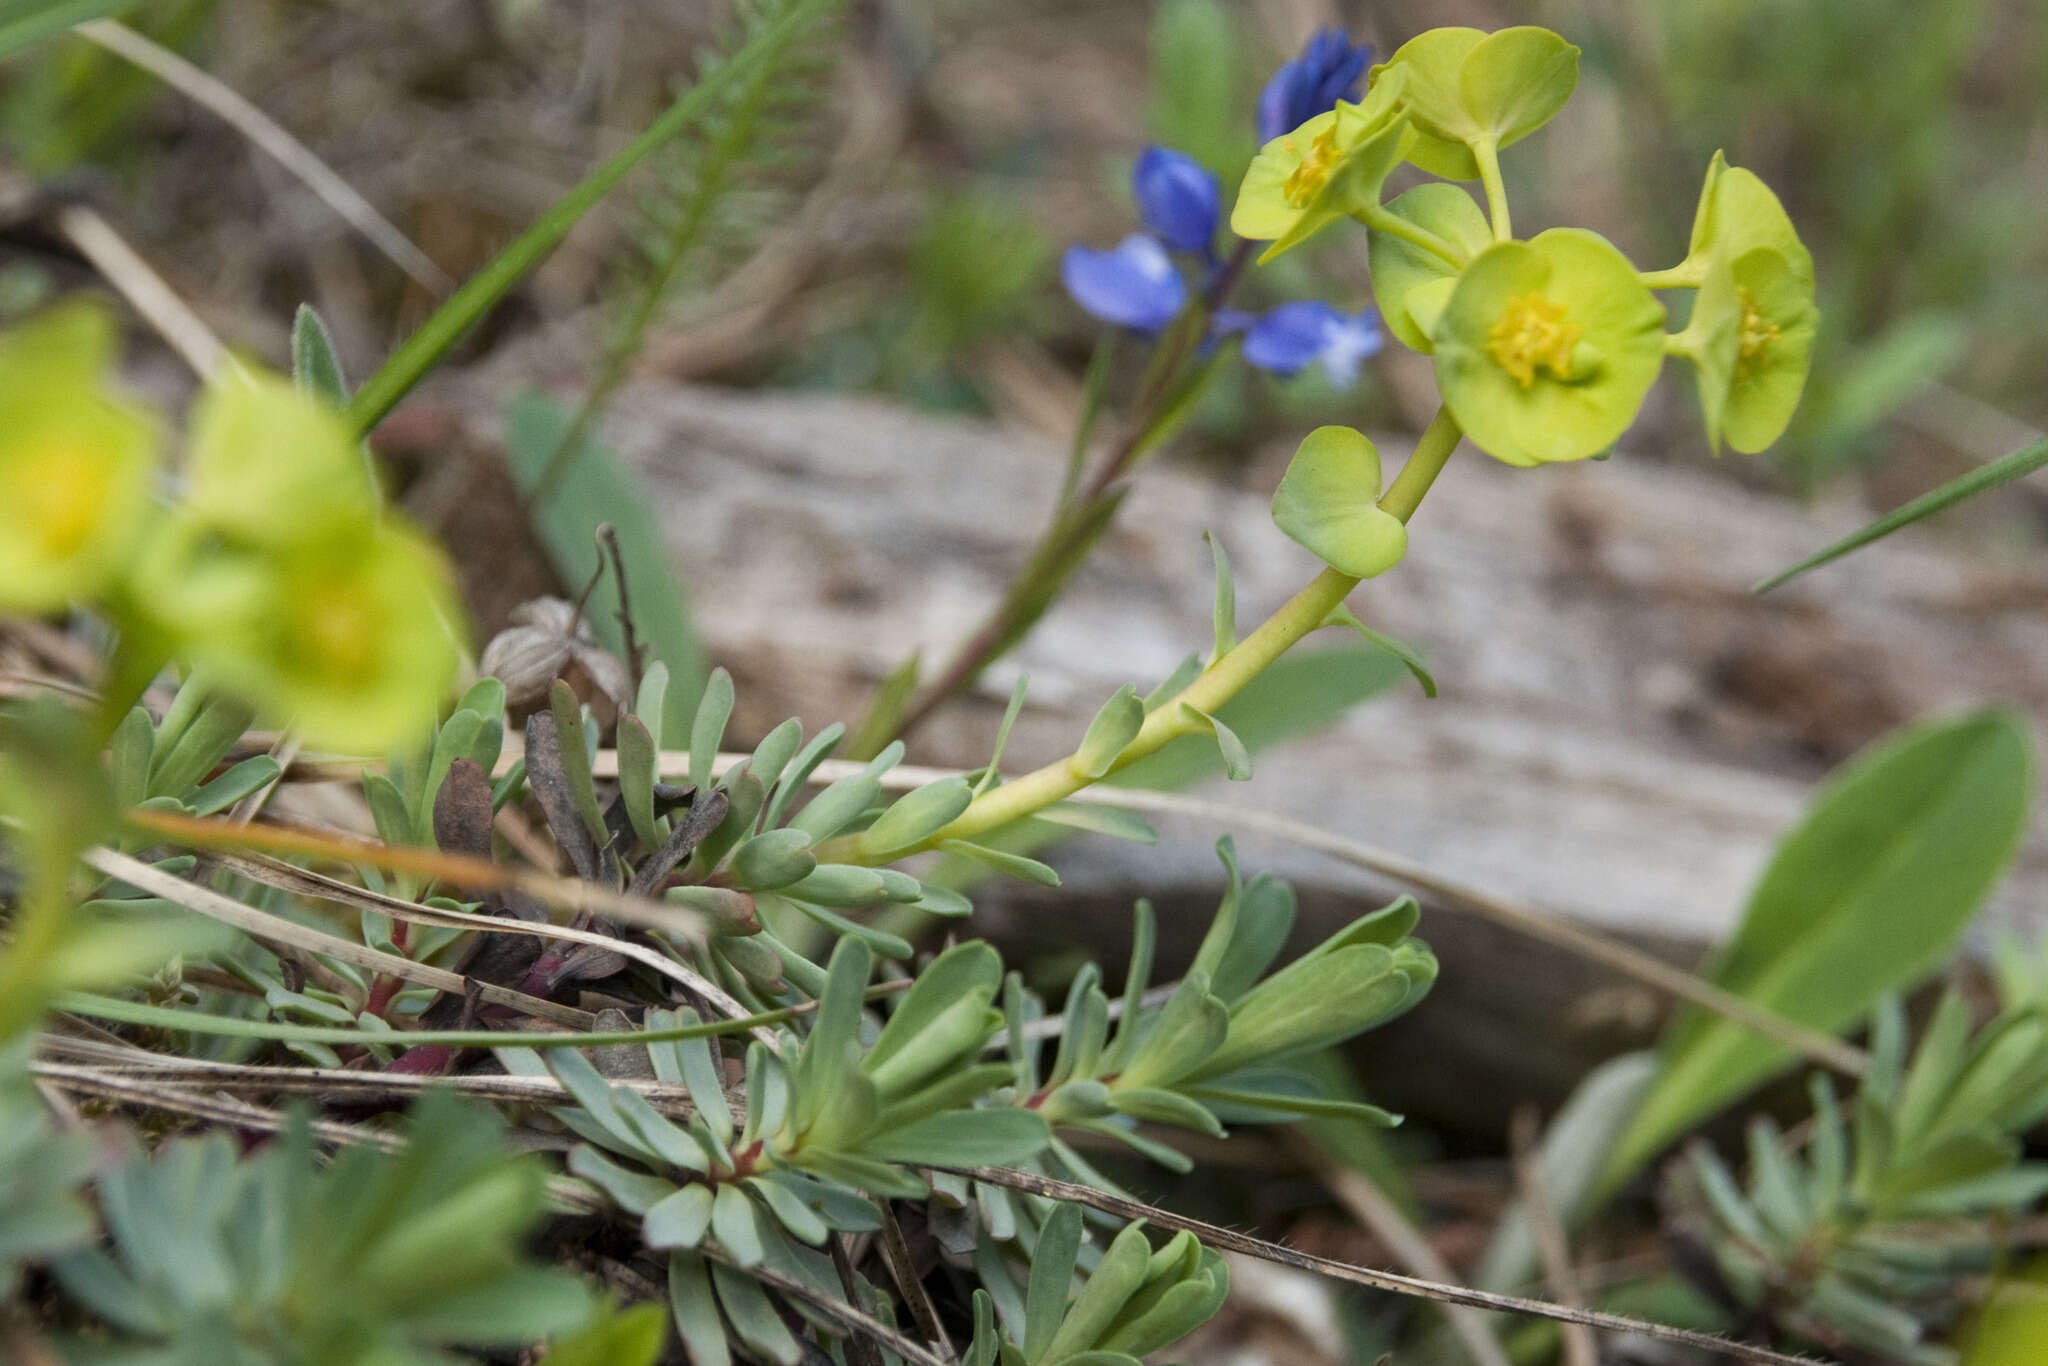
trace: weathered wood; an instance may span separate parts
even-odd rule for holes
[[[1796,818],[1817,777],[1864,742],[1912,716],[1984,700],[2011,701],[2042,717],[2048,694],[2048,568],[1913,532],[1761,600],[1747,586],[1859,522],[1858,509],[1809,510],[1685,465],[1632,457],[1524,472],[1466,449],[1416,518],[1408,560],[1352,596],[1363,619],[1424,649],[1444,692],[1432,702],[1406,686],[1367,703],[1325,734],[1261,756],[1254,781],[1215,793],[1356,835],[1498,892],[1691,952],[1730,925],[1774,838]],[[838,396],[740,395],[644,384],[622,393],[609,423],[612,440],[654,498],[712,650],[738,677],[743,732],[796,713],[810,725],[857,716],[869,689],[914,647],[934,660],[973,626],[1044,522],[1063,456],[1050,442],[987,423],[919,414],[882,401]],[[912,750],[921,763],[977,765],[1019,667],[1033,685],[1006,764],[1042,763],[1072,745],[1098,702],[1126,680],[1147,688],[1209,637],[1210,571],[1202,530],[1216,530],[1232,557],[1247,628],[1316,569],[1271,523],[1264,504],[1288,452],[1263,451],[1235,490],[1168,467],[1145,470],[1118,524],[1065,598],[979,695],[940,714]],[[1551,1091],[1591,1056],[1644,1034],[1655,1008],[1563,956],[1433,913],[1428,925],[1448,961],[1432,1029],[1460,1035],[1451,1051],[1496,1070],[1473,1085]],[[1058,855],[1069,886],[1056,896],[1005,893],[992,924],[1117,945],[1126,926],[1100,911],[1139,892],[1190,911],[1214,903],[1216,830],[1173,827],[1155,850],[1078,839]],[[1352,914],[1366,881],[1302,851],[1244,840],[1248,866],[1281,870],[1303,888],[1312,919]],[[1996,903],[2005,918],[2048,903],[2048,862],[2038,837]],[[1533,1020],[1555,1056],[1531,1068],[1526,1052]]]

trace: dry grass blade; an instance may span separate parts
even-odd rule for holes
[[[1354,1265],[1298,1251],[1265,1240],[1082,1185],[1007,1168],[979,1167],[968,1169],[940,1168],[983,1182],[1090,1207],[1125,1219],[1146,1221],[1163,1229],[1189,1232],[1209,1246],[1379,1290],[1496,1312],[1531,1316],[1654,1338],[1765,1366],[1826,1366],[1822,1359],[1794,1355],[1707,1334],[1612,1314],[1494,1293]]]
[[[1303,1134],[1293,1134],[1288,1145],[1355,1219],[1386,1244],[1395,1257],[1419,1276],[1449,1282],[1454,1274],[1444,1259],[1395,1204],[1387,1198],[1373,1182],[1359,1172],[1340,1165],[1319,1143]],[[1472,1360],[1480,1366],[1509,1366],[1510,1360],[1481,1312],[1464,1306],[1444,1305],[1442,1309],[1450,1326]]]
[[[179,1085],[123,1076],[105,1075],[93,1068],[59,1063],[37,1063],[37,1075],[70,1092],[93,1095],[118,1102],[206,1119],[232,1126],[280,1133],[292,1121],[278,1112],[229,1098],[197,1094]],[[403,1137],[362,1126],[314,1119],[310,1131],[323,1141],[349,1144],[368,1143],[394,1152],[404,1147]]]
[[[214,76],[117,21],[108,19],[77,25],[74,32],[139,67],[222,119],[296,178],[419,284],[437,295],[446,296],[456,282],[336,172],[259,108]]]
[[[63,1063],[39,1059],[30,1066],[38,1075],[118,1081],[152,1081],[161,1085],[251,1093],[316,1095],[324,1100],[410,1098],[432,1090],[452,1091],[478,1099],[513,1104],[573,1103],[574,1096],[554,1078],[505,1075],[434,1077],[417,1074],[219,1063],[127,1050],[94,1051],[93,1056],[106,1057],[125,1051],[140,1055],[112,1061]],[[655,1109],[673,1118],[688,1119],[696,1112],[684,1085],[613,1078],[610,1085],[639,1091]],[[70,1052],[73,1041],[47,1037],[41,1045],[44,1052]]]
[[[176,877],[138,860],[109,849],[94,849],[82,856],[97,871],[270,943],[287,945],[411,982],[460,995],[473,987],[481,999],[574,1028],[587,1029],[594,1018],[590,1013],[488,983],[474,982],[459,974],[377,950],[256,909],[212,889]]]
[[[1568,1239],[1542,1176],[1538,1151],[1541,1123],[1533,1107],[1524,1107],[1515,1114],[1510,1141],[1513,1168],[1517,1189],[1528,1218],[1543,1266],[1548,1290],[1561,1302],[1576,1308],[1585,1303],[1571,1260]],[[1600,1354],[1592,1329],[1578,1323],[1561,1327],[1566,1366],[1599,1366]]]
[[[226,852],[265,850],[418,875],[474,890],[519,890],[558,910],[592,912],[665,933],[688,943],[703,942],[703,919],[692,911],[648,898],[631,896],[592,883],[500,867],[487,861],[423,849],[396,847],[365,839],[267,823],[235,824],[224,820],[137,809],[124,817],[131,826],[192,849]]]
[[[348,884],[267,856],[222,854],[214,856],[221,866],[251,880],[305,897],[332,901],[416,924],[470,931],[512,933],[597,946],[640,963],[678,983],[733,1019],[751,1013],[719,986],[682,963],[648,947],[597,932],[485,914],[443,911]],[[753,1034],[772,1048],[779,1045],[771,1030],[757,1029]]]
[[[209,379],[228,357],[224,346],[200,318],[101,215],[83,204],[69,204],[58,210],[55,222],[65,237],[179,355],[201,380]]]

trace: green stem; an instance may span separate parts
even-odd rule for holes
[[[1446,406],[1441,408],[1419,440],[1413,452],[1393,483],[1380,498],[1379,506],[1405,523],[1409,520],[1458,445],[1462,431]]]
[[[1109,771],[1114,772],[1150,755],[1180,736],[1209,732],[1203,713],[1214,713],[1303,637],[1319,628],[1360,580],[1356,578],[1328,568],[1233,648],[1216,659],[1182,691],[1150,712],[1134,740],[1119,754]],[[909,850],[895,850],[883,859],[864,847],[858,835],[829,840],[817,851],[820,862],[883,863],[937,847],[944,840],[968,840],[1035,813],[1086,788],[1098,780],[1081,769],[1071,755],[977,796],[960,816]],[[1446,410],[1440,410],[1380,506],[1406,522],[1458,444],[1462,431]]]
[[[1406,241],[1438,257],[1456,270],[1461,270],[1469,261],[1469,255],[1444,238],[1375,204],[1362,217],[1368,228],[1383,231]]]
[[[1496,242],[1504,242],[1512,239],[1512,227],[1510,213],[1498,159],[1498,147],[1492,139],[1485,139],[1469,144],[1479,168],[1488,203],[1489,214]]]

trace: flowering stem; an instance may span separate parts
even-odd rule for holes
[[[1180,736],[1209,732],[1203,713],[1214,713],[1303,637],[1319,628],[1361,580],[1328,567],[1236,646],[1218,657],[1186,687],[1150,712],[1132,742],[1118,755],[1107,771],[1112,773],[1148,756]],[[873,856],[855,835],[827,841],[818,851],[820,861],[878,864],[934,848],[944,841],[970,839],[1026,817],[1097,782],[1070,755],[976,797],[959,817],[910,849],[891,851],[886,859]],[[1379,506],[1405,522],[1409,519],[1458,444],[1463,432],[1445,409],[1440,409]]]
[[[1638,273],[1639,281],[1648,289],[1697,288],[1703,283],[1705,274],[1705,262],[1688,256],[1688,259],[1673,267],[1662,270]]]
[[[1046,583],[1059,584],[1098,534],[1095,512],[1099,503],[1159,439],[1155,420],[1189,358],[1198,353],[1201,333],[1175,327],[1163,344],[1177,347],[1174,354],[1161,356],[1134,406],[1134,417],[1095,475],[1077,493],[1062,499],[1052,520],[1000,600],[957,650],[941,675],[925,688],[894,729],[895,737],[907,737],[939,707],[968,688],[992,662],[1020,639],[1034,610],[1044,610]],[[1243,240],[1215,272],[1198,306],[1204,314],[1212,314],[1225,304],[1252,258],[1255,242]],[[872,737],[877,747],[891,737]]]
[[[1455,269],[1461,270],[1469,260],[1468,256],[1447,240],[1376,204],[1366,211],[1363,220],[1368,228],[1383,231],[1400,238],[1438,257]]]
[[[1458,445],[1463,432],[1447,408],[1441,406],[1393,483],[1380,498],[1379,506],[1405,523],[1409,520]]]
[[[1489,138],[1469,144],[1479,168],[1487,199],[1495,240],[1503,243],[1512,239],[1512,223],[1499,164],[1497,144]]]

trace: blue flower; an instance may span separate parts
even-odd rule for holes
[[[1218,320],[1219,330],[1243,330],[1242,354],[1248,363],[1283,377],[1295,375],[1312,363],[1320,364],[1333,387],[1346,388],[1356,381],[1362,360],[1378,352],[1384,341],[1376,312],[1370,308],[1351,316],[1322,301],[1293,301],[1276,306],[1259,315],[1232,314]]]
[[[1342,29],[1324,28],[1313,35],[1298,56],[1282,65],[1262,91],[1257,112],[1259,137],[1262,143],[1281,137],[1317,115],[1334,108],[1339,100],[1357,99],[1363,74],[1373,58],[1370,44],[1353,45]]]
[[[1217,177],[1189,155],[1154,144],[1141,151],[1133,170],[1133,188],[1141,220],[1170,247],[1182,251],[1207,253],[1211,249],[1220,216],[1220,187]]]
[[[1147,332],[1157,332],[1177,315],[1186,301],[1186,286],[1165,248],[1156,238],[1134,233],[1110,250],[1093,250],[1078,246],[1069,247],[1062,258],[1062,280],[1068,292],[1085,311],[1103,321]]]

